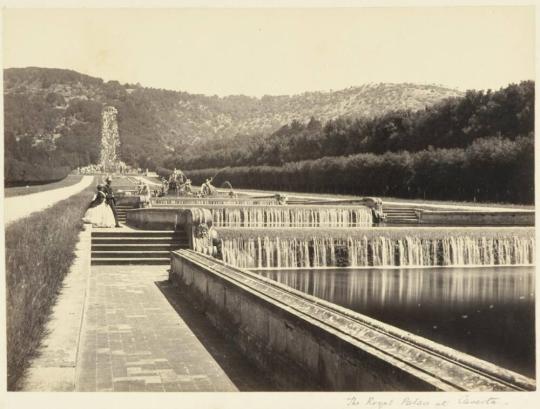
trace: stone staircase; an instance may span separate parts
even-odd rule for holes
[[[383,211],[386,216],[386,224],[418,224],[418,217],[413,207],[401,207],[389,205],[383,205]]]
[[[91,254],[91,265],[116,265],[127,264],[150,265],[164,265],[170,263],[170,252],[174,250],[183,249],[187,249],[189,246],[187,235],[182,231],[136,231],[116,230],[101,231],[97,230],[92,231]]]
[[[118,222],[124,224],[126,223],[127,217],[127,211],[136,208],[135,206],[127,204],[120,204],[116,206],[116,209],[118,217]]]

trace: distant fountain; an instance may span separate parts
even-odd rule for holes
[[[534,237],[512,236],[479,237],[476,235],[468,236],[464,234],[438,238],[405,236],[401,237],[386,237],[382,235],[373,235],[361,237],[334,238],[330,237],[316,237],[293,238],[289,236],[229,237],[222,240],[223,261],[241,268],[295,268],[348,266],[349,267],[366,267],[370,266],[385,267],[461,266],[530,265],[534,264]]]
[[[117,172],[121,166],[117,153],[117,149],[119,148],[120,144],[117,120],[116,116],[118,112],[116,108],[112,106],[106,106],[102,112],[102,127],[101,136],[102,134],[101,145],[100,166],[104,172]]]

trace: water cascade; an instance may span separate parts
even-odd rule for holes
[[[399,237],[371,236],[341,238],[323,237],[311,237],[299,238],[274,236],[246,237],[231,237],[222,239],[223,260],[231,265],[244,268],[350,267],[443,266],[459,266],[530,265],[534,264],[534,237],[510,236],[486,237],[454,235],[438,238],[405,236]]]
[[[348,207],[342,206],[337,207],[321,206],[244,206],[224,207],[220,206],[211,209],[215,227],[338,227],[356,227],[372,225],[372,215],[370,208],[363,206]]]
[[[120,145],[117,120],[116,116],[118,112],[113,106],[106,106],[102,112],[102,133],[101,146],[100,165],[105,172],[113,172],[117,170],[120,163],[117,154],[117,150]]]

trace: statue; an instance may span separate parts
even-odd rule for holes
[[[371,207],[373,222],[374,225],[378,225],[382,223],[386,220],[386,216],[384,213],[382,204],[382,200],[379,198],[369,198],[367,199],[371,199],[373,203]]]
[[[182,184],[184,184],[185,180],[187,179],[182,171],[175,168],[171,174],[170,175],[168,180],[169,188],[170,189],[174,190],[176,192],[176,196],[179,196]]]
[[[216,193],[216,189],[212,184],[212,182],[213,178],[207,178],[205,182],[201,185],[201,192],[202,196],[210,196],[215,194]]]
[[[275,195],[275,199],[276,199],[278,205],[286,205],[288,200],[288,198],[286,195],[280,194],[279,193]]]
[[[186,181],[180,185],[179,191],[178,189],[177,192],[177,196],[190,196],[193,194],[192,189],[191,181],[190,179],[186,179]]]

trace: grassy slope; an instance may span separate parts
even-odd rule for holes
[[[75,245],[83,225],[81,219],[96,187],[93,182],[89,187],[78,194],[59,202],[50,208],[15,222],[6,228],[6,270],[7,354],[8,390],[15,390],[43,336],[43,330],[62,284],[63,278],[68,272],[74,259]]]
[[[11,197],[29,194],[41,192],[56,189],[65,187],[73,185],[81,181],[83,175],[68,175],[66,178],[57,182],[39,185],[15,187],[7,188],[4,189],[4,197]]]

